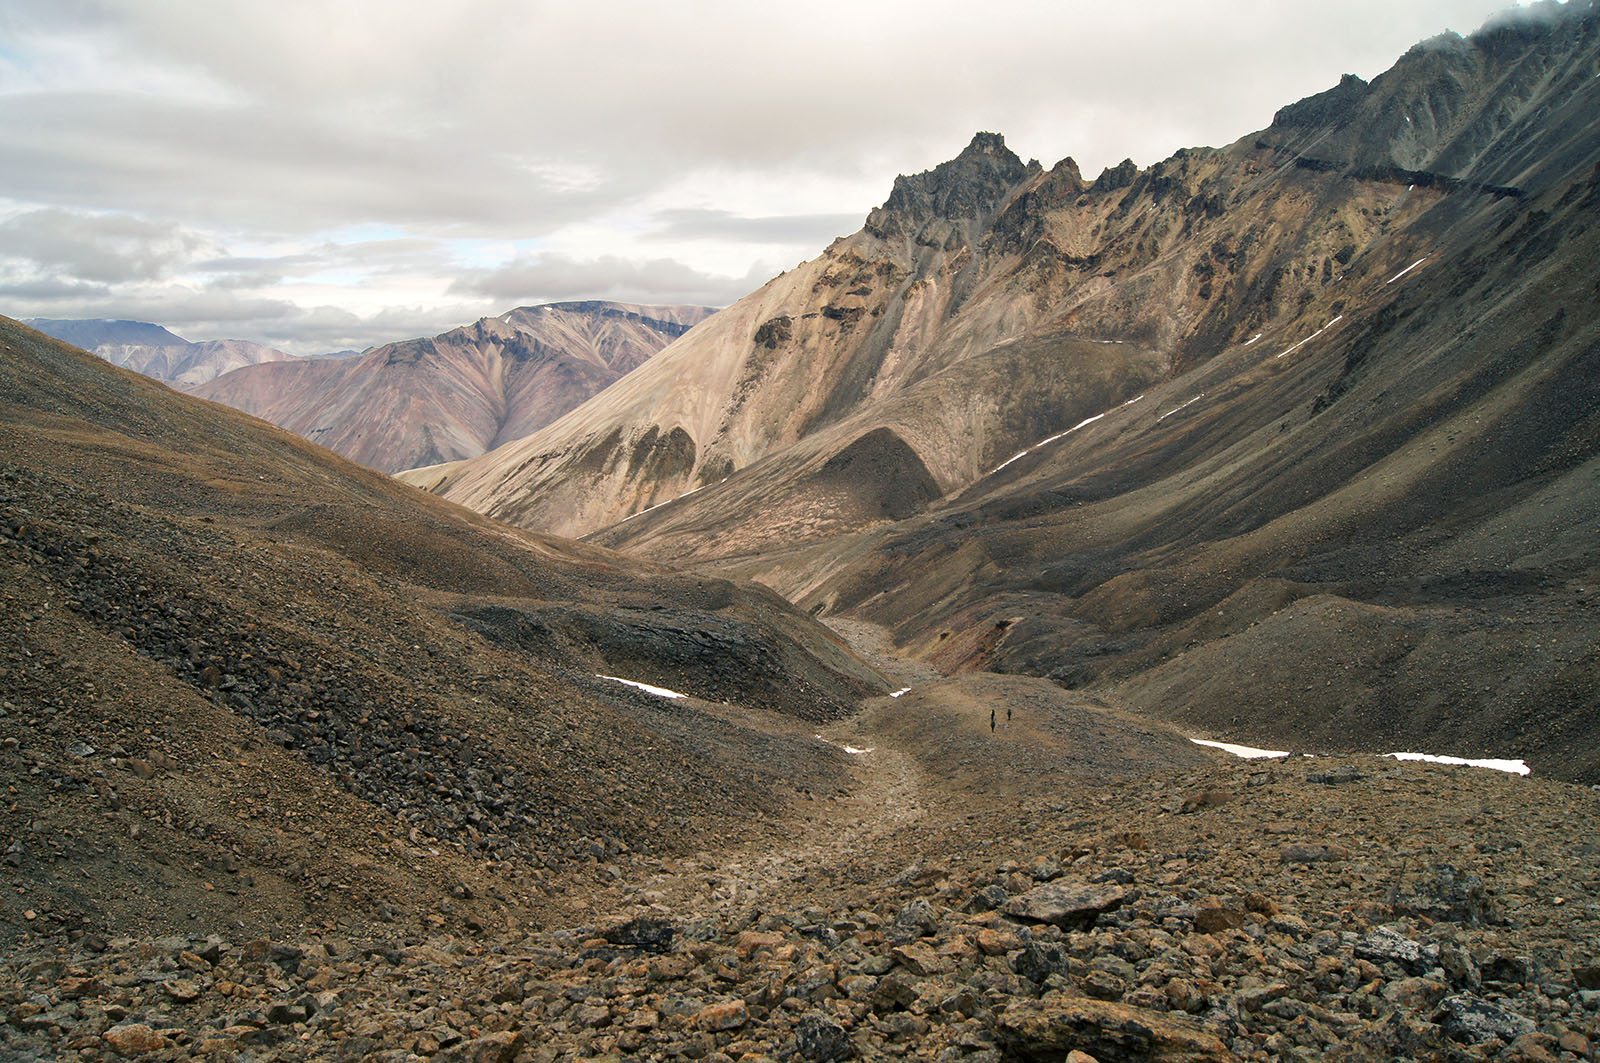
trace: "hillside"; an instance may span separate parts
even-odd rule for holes
[[[475,903],[451,905],[449,921],[502,919],[539,901],[541,880],[592,854],[669,854],[783,814],[800,787],[826,786],[842,772],[838,750],[810,739],[805,722],[837,717],[885,682],[831,636],[767,591],[641,565],[604,550],[513,531],[399,485],[226,408],[184,397],[9,321],[0,321],[0,562],[3,566],[0,759],[13,790],[1,813],[19,887],[0,898],[0,931],[11,944],[26,927],[21,911],[47,909],[57,930],[144,927],[159,933],[238,922],[262,932],[307,920],[331,903],[330,876],[339,883],[335,918],[366,922],[393,908],[418,925],[462,881]],[[670,703],[596,674],[667,686],[693,696]]]
[[[258,416],[369,467],[387,472],[469,457],[537,430],[618,380],[713,311],[698,307],[649,307],[603,302],[574,302],[525,307],[435,336],[385,345],[348,359],[302,359],[241,369],[193,390],[199,395]]]

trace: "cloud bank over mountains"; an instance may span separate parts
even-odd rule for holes
[[[691,8],[614,2],[583,7],[495,0],[445,4],[374,1],[186,4],[171,0],[17,0],[0,18],[0,300],[13,316],[147,318],[196,339],[236,336],[307,354],[431,332],[521,303],[580,297],[724,304],[851,230],[887,193],[893,174],[917,172],[953,155],[977,129],[992,129],[1048,165],[1070,153],[1089,176],[1129,155],[1144,166],[1183,146],[1225,142],[1268,123],[1275,105],[1331,86],[1344,71],[1372,77],[1411,44],[1447,28],[1467,33],[1504,6],[1494,0],[1194,5],[1165,0],[1116,9],[1013,0],[982,6],[941,2],[815,3],[799,8],[708,0]]]

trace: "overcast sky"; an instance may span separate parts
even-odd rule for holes
[[[1049,166],[1070,154],[1089,178],[1127,156],[1146,167],[1184,146],[1221,145],[1268,125],[1276,108],[1334,84],[1343,72],[1373,78],[1415,42],[1446,30],[1469,33],[1505,0],[1151,0],[1136,3],[1008,0],[808,0],[803,4],[713,0],[559,3],[525,0],[5,0],[0,6],[0,313],[16,317],[120,317],[159,322],[189,339],[243,338],[306,354],[431,333],[529,303],[577,298],[724,305],[857,228],[900,173],[921,172],[957,154],[977,130],[1001,132],[1016,153]]]

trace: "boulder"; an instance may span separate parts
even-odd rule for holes
[[[1003,907],[1004,914],[1027,921],[1052,924],[1067,929],[1085,929],[1094,925],[1099,916],[1119,908],[1126,900],[1126,892],[1122,887],[1111,884],[1093,884],[1056,881],[1042,885],[1010,899]]]
[[[1086,1052],[1102,1063],[1231,1063],[1235,1058],[1219,1038],[1205,1029],[1200,1023],[1183,1015],[1140,1008],[1116,1002],[1069,997],[1055,992],[1038,1001],[1018,1002],[997,1019],[996,1036],[1005,1055],[1026,1059],[1059,1059],[1074,1051]]]

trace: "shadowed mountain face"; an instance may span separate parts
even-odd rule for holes
[[[331,880],[366,913],[449,894],[453,875],[477,901],[451,916],[486,918],[552,870],[625,851],[665,853],[740,833],[751,820],[782,813],[795,788],[823,785],[841,769],[838,751],[808,737],[812,722],[837,716],[886,684],[828,633],[766,589],[664,571],[601,549],[508,529],[352,464],[237,412],[182,396],[3,318],[0,322],[0,680],[0,770],[14,786],[2,829],[26,843],[8,869],[34,883],[33,906],[86,913],[93,925],[182,926],[183,914],[162,905],[163,890],[199,898],[208,921],[259,927],[307,918]],[[504,860],[520,868],[486,896],[476,875]],[[670,702],[595,674],[656,684],[691,696]],[[60,836],[35,837],[23,821],[44,811],[64,825]],[[74,861],[70,882],[53,861]]]
[[[1542,772],[1599,779],[1595,594],[1597,494],[1595,221],[1600,200],[1600,16],[1586,3],[1537,19],[1420,45],[1369,85],[1357,79],[1279,112],[1272,127],[1221,150],[1187,150],[1143,173],[1128,164],[1085,184],[1069,161],[1040,173],[984,133],[956,161],[900,182],[862,231],[745,299],[611,391],[524,442],[414,480],[514,522],[581,533],[643,555],[760,578],[813,611],[859,615],[891,626],[902,647],[950,671],[986,668],[1045,675],[1220,734],[1314,747],[1444,746],[1434,751],[1528,757]],[[671,460],[652,467],[633,458],[648,433],[676,439]]]
[[[649,307],[603,302],[577,302],[525,307],[432,337],[385,345],[350,359],[307,359],[255,367],[233,373],[194,390],[196,394],[252,413],[361,463],[386,472],[470,457],[542,427],[619,379],[713,311],[697,307]]]
[[[25,323],[49,335],[96,354],[110,362],[181,388],[202,384],[235,369],[266,362],[290,359],[290,354],[247,341],[227,340],[189,342],[159,325],[144,322],[94,319],[34,319]]]

